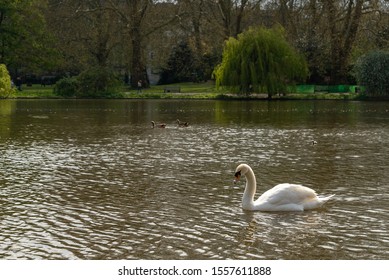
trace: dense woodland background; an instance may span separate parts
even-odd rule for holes
[[[235,37],[252,26],[271,27],[278,24],[284,28],[288,42],[304,55],[308,63],[310,74],[308,83],[325,84],[353,83],[352,67],[360,57],[372,50],[389,50],[389,0],[183,0],[171,1],[143,0],[0,0],[0,62],[5,64],[13,77],[39,77],[47,75],[60,77],[77,75],[85,70],[97,67],[111,69],[135,88],[138,80],[142,80],[145,85],[161,77],[160,82],[198,81],[210,79],[214,68],[221,60],[224,43],[229,37]]]

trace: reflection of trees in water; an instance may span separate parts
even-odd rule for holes
[[[11,100],[1,100],[0,105],[0,142],[1,142],[8,138],[11,132],[12,120],[11,122],[13,112],[15,108],[15,102]]]

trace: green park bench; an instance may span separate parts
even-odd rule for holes
[[[329,90],[329,86],[325,85],[315,85],[314,90],[315,93],[324,92],[329,93],[330,89]]]
[[[181,87],[179,86],[169,86],[164,88],[164,93],[169,93],[176,92],[180,93],[181,91]]]

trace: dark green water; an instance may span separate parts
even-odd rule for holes
[[[326,101],[277,102],[129,100],[0,100],[0,259],[389,259],[389,103]],[[314,189],[320,194],[336,194],[335,198],[322,209],[298,213],[279,213],[243,212],[240,205],[245,182],[234,186],[232,182],[236,166],[243,162],[250,164],[257,176],[258,194],[280,182],[301,183]],[[151,120],[167,122],[167,129],[151,129]],[[178,128],[175,122],[177,118],[191,123],[188,128]]]

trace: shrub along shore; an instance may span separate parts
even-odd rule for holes
[[[137,89],[130,89],[124,86],[118,93],[105,97],[111,99],[210,99],[243,100],[265,100],[269,99],[268,94],[263,94],[253,93],[249,95],[244,95],[232,94],[222,89],[217,89],[212,81],[203,83],[185,83],[166,85],[156,85],[140,91]],[[273,95],[270,99],[281,100],[302,100],[306,99],[331,100],[363,100],[368,98],[362,93],[360,93],[360,88],[353,86],[325,86],[303,85],[299,85],[291,88],[289,93],[280,95]],[[55,95],[54,90],[54,86],[47,86],[35,85],[29,86],[23,85],[22,91],[18,91],[8,98],[43,99],[51,99],[55,98],[60,99],[64,97]]]

